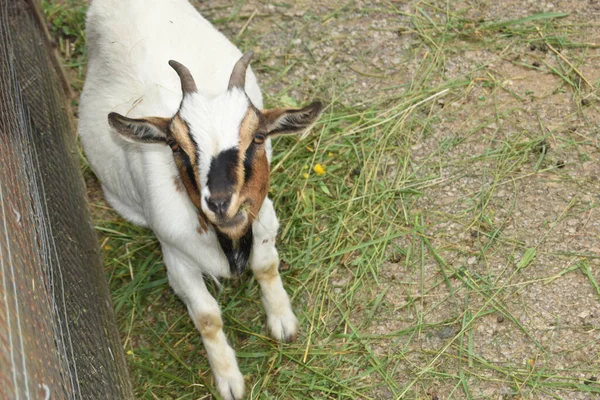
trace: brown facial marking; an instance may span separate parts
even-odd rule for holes
[[[249,146],[254,145],[254,155],[251,163],[252,173],[249,180],[244,182],[243,174],[240,181],[244,183],[240,193],[239,200],[240,205],[246,203],[249,207],[248,214],[248,226],[257,215],[267,194],[269,183],[269,167],[264,145],[260,144],[253,144],[256,132],[260,130],[264,130],[264,119],[258,110],[252,107],[248,111],[240,127],[240,154],[243,155],[240,159],[240,170],[245,171],[244,165],[245,159]]]
[[[248,202],[250,207],[249,212],[250,221],[252,221],[257,215],[267,194],[269,188],[270,170],[265,148],[262,145],[255,150],[254,158],[252,161],[252,174],[249,180],[245,182],[244,186],[240,194],[240,198],[242,202],[249,200]]]
[[[195,316],[194,322],[197,328],[201,335],[204,340],[215,340],[217,335],[222,329],[223,324],[220,316],[215,314],[199,314]]]
[[[258,129],[260,125],[260,120],[256,110],[252,108],[249,108],[240,126],[240,150],[243,155],[254,138],[254,135]]]
[[[207,218],[204,213],[201,209],[198,209],[198,219],[199,225],[197,229],[198,233],[202,234],[208,231],[208,229]]]
[[[184,187],[181,179],[179,175],[173,177],[173,181],[175,188],[177,192],[182,193],[185,191],[185,187]]]
[[[196,165],[196,146],[190,137],[189,128],[188,126],[177,114],[172,120],[170,127],[170,133],[173,138],[185,152],[188,156],[192,165]]]
[[[198,210],[198,216],[199,226],[197,230],[201,234],[208,230],[207,218],[201,208],[201,199],[198,186],[199,178],[199,172],[197,166],[197,149],[195,144],[191,139],[188,125],[177,115],[173,119],[170,125],[170,136],[176,141],[180,148],[180,152],[174,152],[174,160],[179,173],[178,181],[183,187],[191,201]],[[193,172],[193,177],[187,172],[190,166]],[[181,150],[185,153],[181,155]]]
[[[193,181],[191,180],[195,178],[189,176],[188,171],[188,166],[184,158],[186,156],[174,154],[175,163],[180,175],[180,178],[191,201],[196,208],[200,209],[201,205],[201,200],[199,190],[196,185],[197,178]]]
[[[244,161],[246,152],[248,148],[252,143],[254,139],[254,135],[260,125],[260,121],[256,112],[253,108],[249,108],[240,126],[240,139],[239,152],[240,156],[238,168],[238,182],[244,182]]]

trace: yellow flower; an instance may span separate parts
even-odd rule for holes
[[[329,152],[328,155],[328,157],[333,157],[334,155],[334,153],[333,152]]]
[[[303,177],[306,179],[308,179],[309,175],[308,173],[303,173]]]
[[[316,164],[313,169],[317,176],[321,176],[325,174],[325,168],[320,164]]]
[[[107,245],[104,246],[104,250],[108,251],[109,250],[112,248],[111,246],[107,244]]]
[[[128,350],[127,353],[127,355],[133,355],[133,354],[132,350]]]

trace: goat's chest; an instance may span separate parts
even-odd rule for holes
[[[191,268],[200,272],[218,277],[227,277],[231,275],[228,261],[220,246],[213,227],[206,227],[201,224],[195,211],[189,212],[183,209],[163,213],[158,221],[153,221],[151,227],[161,243],[163,250],[167,247]]]
[[[161,243],[162,248],[168,247],[171,252],[179,255],[182,260],[194,268],[200,268],[202,272],[221,277],[230,277],[229,265],[226,257],[222,251],[212,227],[206,223],[190,200],[184,187],[175,169],[171,171],[164,168],[147,181],[147,192],[145,209],[150,211],[147,217],[150,226]]]

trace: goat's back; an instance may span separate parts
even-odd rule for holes
[[[180,62],[189,68],[196,81],[199,91],[208,95],[213,95],[223,92],[226,88],[232,68],[241,55],[240,51],[222,34],[200,15],[187,0],[93,0],[88,13],[87,32],[89,51],[89,67],[88,78],[100,84],[95,89],[116,97],[114,106],[121,109],[108,111],[125,111],[130,116],[154,115],[160,113],[164,116],[167,111],[176,112],[181,97],[179,79],[167,62],[172,59]],[[262,98],[254,74],[249,70],[246,88],[247,93],[257,107],[262,108]],[[122,102],[131,107],[138,103],[134,110],[127,109]]]

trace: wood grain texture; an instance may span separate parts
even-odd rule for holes
[[[99,253],[97,240],[90,218],[83,181],[79,168],[74,136],[70,128],[57,73],[52,67],[51,52],[36,21],[30,2],[23,0],[0,0],[0,294],[0,398],[51,399],[133,398],[131,386]]]

